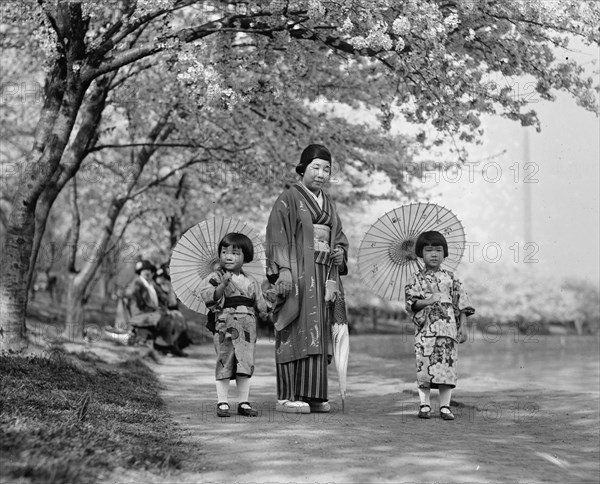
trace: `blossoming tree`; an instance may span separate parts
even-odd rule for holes
[[[35,220],[37,206],[63,175],[78,169],[77,150],[85,150],[98,112],[102,113],[104,93],[116,74],[126,71],[128,76],[168,63],[201,109],[216,103],[230,109],[260,94],[279,96],[295,91],[309,102],[319,96],[352,106],[379,110],[382,126],[387,128],[396,112],[413,123],[429,124],[442,133],[467,141],[477,139],[481,113],[492,113],[519,121],[524,125],[539,125],[535,113],[528,108],[528,99],[514,95],[510,80],[531,79],[538,97],[551,100],[558,89],[571,93],[584,108],[595,109],[596,99],[593,82],[573,60],[556,55],[575,37],[588,44],[599,42],[600,9],[596,1],[576,0],[422,0],[350,0],[340,3],[321,0],[246,2],[175,0],[115,0],[110,2],[59,0],[52,1],[3,3],[0,36],[4,49],[25,49],[46,67],[45,86],[32,144],[21,164],[27,168],[19,178],[7,220],[1,261],[0,300],[0,349],[19,349],[26,344],[24,319],[27,302],[27,279],[36,231],[46,220]],[[503,86],[497,78],[510,81]],[[249,71],[265,75],[244,75]]]

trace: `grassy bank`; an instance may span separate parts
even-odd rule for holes
[[[146,469],[154,473],[170,473],[180,468],[186,451],[178,443],[177,431],[167,414],[158,393],[159,384],[153,373],[138,359],[110,365],[90,355],[74,355],[58,350],[48,356],[0,356],[0,482],[61,483],[92,483],[107,476],[117,468],[134,469]]]

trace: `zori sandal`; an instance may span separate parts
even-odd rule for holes
[[[217,404],[217,416],[220,417],[230,417],[230,408],[228,403],[224,402],[221,402]]]
[[[301,401],[279,400],[276,405],[275,410],[279,412],[289,413],[293,413],[310,414],[311,409],[308,403]]]
[[[421,407],[420,408],[418,413],[418,417],[424,419],[429,419],[431,416],[431,409],[430,405],[424,404],[419,406]]]
[[[454,414],[451,411],[450,407],[448,406],[441,406],[440,409],[440,418],[444,420],[454,420],[455,418]]]

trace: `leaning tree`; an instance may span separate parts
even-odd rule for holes
[[[110,2],[59,0],[48,2],[3,3],[2,56],[12,48],[37,53],[46,70],[43,95],[31,146],[20,163],[28,168],[18,180],[5,225],[0,286],[0,348],[17,349],[26,344],[24,329],[28,277],[35,233],[43,219],[36,221],[36,208],[46,190],[68,169],[64,157],[75,137],[82,110],[116,71],[129,67],[152,68],[152,58],[168,54],[193,98],[204,98],[231,106],[245,102],[254,92],[268,90],[275,96],[288,95],[299,86],[313,86],[309,93],[301,88],[297,95],[312,102],[320,97],[362,108],[379,109],[382,126],[388,127],[396,111],[413,123],[427,124],[458,139],[469,141],[478,137],[481,113],[493,113],[520,121],[524,125],[538,125],[536,114],[528,109],[527,100],[514,95],[511,88],[498,83],[494,76],[506,79],[533,78],[537,96],[552,100],[557,89],[571,93],[584,108],[595,109],[596,95],[592,82],[575,62],[557,54],[574,36],[589,44],[599,42],[600,9],[595,1],[446,0],[410,1],[375,0],[236,2],[177,0],[126,0]],[[240,74],[247,68],[264,69],[266,85],[239,84]],[[223,50],[221,57],[207,54],[214,42],[233,35],[241,49]]]

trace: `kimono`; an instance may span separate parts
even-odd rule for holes
[[[292,278],[292,290],[286,299],[278,298],[274,306],[272,316],[275,328],[278,400],[297,400],[304,399],[327,400],[327,365],[332,353],[331,349],[330,326],[332,314],[324,300],[325,282],[332,266],[330,259],[330,249],[343,248],[344,263],[333,271],[333,277],[337,278],[339,292],[335,316],[339,322],[345,322],[346,315],[343,289],[339,275],[347,274],[348,241],[342,230],[342,225],[333,203],[322,190],[322,208],[311,192],[302,183],[297,183],[280,195],[273,207],[268,221],[266,237],[267,277],[274,283],[282,268],[290,269]]]
[[[214,312],[216,316],[214,342],[217,359],[215,373],[216,380],[229,379],[235,379],[237,375],[252,376],[254,369],[255,347],[257,336],[257,325],[256,310],[261,316],[266,317],[267,305],[260,286],[256,280],[247,276],[242,272],[238,275],[233,274],[229,283],[225,288],[223,295],[219,300],[214,301],[214,292],[221,279],[220,272],[213,272],[202,281],[199,289],[200,295],[209,310]]]
[[[437,388],[441,385],[446,385],[452,388],[456,386],[457,378],[457,338],[459,327],[459,314],[464,311],[468,316],[475,312],[468,296],[459,280],[449,271],[441,269],[437,271],[424,271],[414,274],[411,280],[405,287],[406,309],[412,316],[415,327],[415,349],[417,372],[417,380],[419,388]],[[435,291],[442,294],[441,301],[426,307],[415,313],[413,311],[413,305],[417,300],[429,298]]]

